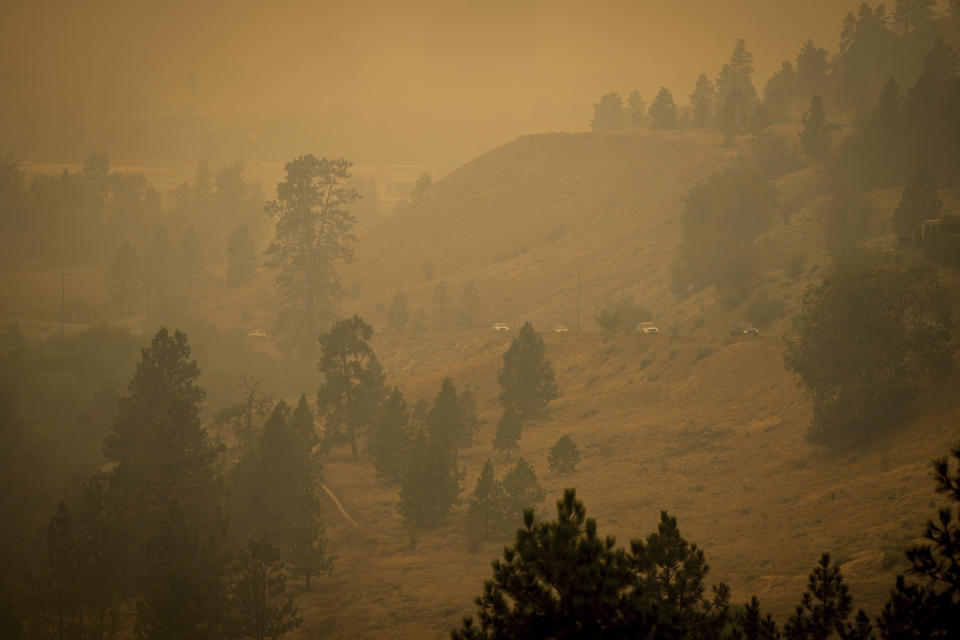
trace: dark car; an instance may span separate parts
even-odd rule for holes
[[[746,335],[755,336],[759,336],[759,329],[751,323],[747,322],[740,322],[733,327],[730,332],[732,336],[742,336]]]

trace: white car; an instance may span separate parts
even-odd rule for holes
[[[638,323],[636,330],[641,333],[646,334],[658,334],[659,330],[657,326],[652,322],[647,321],[643,321]]]
[[[553,328],[553,332],[558,333],[565,333],[569,331],[568,326],[565,324],[556,324]]]
[[[248,332],[246,336],[255,337],[268,337],[268,332],[263,329],[255,329]]]
[[[492,329],[495,331],[509,331],[509,327],[506,323],[499,322],[492,325]]]

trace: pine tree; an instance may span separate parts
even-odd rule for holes
[[[483,467],[472,496],[469,500],[468,513],[468,524],[472,534],[484,541],[500,535],[504,532],[508,514],[507,498],[502,484],[495,476],[491,461],[488,459]]]
[[[592,131],[603,131],[625,129],[627,121],[624,111],[622,98],[616,91],[603,95],[599,103],[594,103],[594,112],[591,124]]]
[[[107,291],[116,309],[121,313],[127,313],[140,298],[143,286],[143,277],[139,257],[135,249],[129,241],[125,241],[116,251],[104,274],[104,278]]]
[[[742,92],[738,89],[733,89],[723,96],[719,118],[719,126],[723,136],[723,144],[727,147],[733,147],[736,142],[736,138],[738,134],[745,132],[747,119],[746,105]]]
[[[445,378],[428,416],[429,433],[431,440],[439,442],[451,450],[467,447],[471,445],[479,425],[475,405],[471,395],[466,392],[458,394],[457,390],[450,378]]]
[[[383,404],[379,416],[371,427],[367,440],[367,446],[374,459],[374,464],[378,477],[386,478],[394,482],[399,481],[404,471],[412,443],[412,437],[407,405],[399,389],[395,386],[393,391]]]
[[[505,451],[507,454],[507,459],[509,462],[511,450],[516,449],[517,445],[522,433],[522,425],[520,419],[515,410],[511,407],[505,408],[502,416],[496,427],[496,432],[493,444],[494,449],[498,451]]]
[[[750,602],[745,604],[743,609],[734,613],[735,625],[740,634],[732,636],[738,640],[777,640],[781,637],[775,622],[770,614],[763,617],[760,610],[759,601],[753,595]]]
[[[586,517],[586,510],[570,488],[557,503],[557,520],[537,523],[532,510],[524,512],[524,526],[518,530],[515,544],[504,549],[503,558],[493,562],[493,577],[485,583],[483,594],[476,598],[478,621],[468,618],[450,636],[456,640],[561,638],[718,638],[732,626],[728,599],[729,589],[721,583],[713,588],[711,600],[704,597],[707,568],[701,551],[681,538],[674,519],[662,513],[660,529],[645,540],[633,540],[629,549],[617,549],[613,537],[600,538],[595,520]]]
[[[559,393],[551,363],[545,358],[545,346],[541,336],[536,332],[531,323],[526,322],[503,357],[503,367],[500,372],[498,378],[501,389],[499,400],[504,407],[512,407],[521,418],[543,415],[549,402],[556,398]]]
[[[306,455],[310,461],[311,471],[316,477],[320,478],[321,470],[318,462],[313,461],[313,449],[319,441],[316,431],[313,412],[310,407],[305,394],[301,394],[296,408],[291,416],[290,423],[291,434],[295,441],[295,446],[299,455]]]
[[[398,508],[403,518],[414,526],[430,528],[439,524],[458,500],[463,474],[458,471],[456,453],[451,451],[443,442],[427,438],[421,430],[415,437],[408,462],[401,482],[400,497]]]
[[[50,637],[62,640],[69,638],[78,638],[82,636],[84,611],[82,597],[83,582],[79,569],[79,560],[75,535],[75,523],[65,503],[61,501],[55,514],[51,517],[47,530],[47,549],[43,587],[45,617]]]
[[[694,90],[690,96],[690,103],[693,109],[693,126],[696,128],[709,128],[713,121],[713,115],[716,98],[716,91],[713,83],[709,80],[705,74],[701,74],[696,83]]]
[[[116,612],[121,598],[119,593],[121,568],[116,550],[120,545],[120,532],[106,477],[99,473],[92,476],[85,484],[76,519],[76,549],[83,594],[87,636],[96,638],[107,637],[116,632],[117,620]]]
[[[505,475],[503,481],[503,487],[507,497],[507,524],[512,526],[521,521],[524,511],[531,509],[546,497],[546,493],[539,482],[533,469],[523,458],[519,458],[514,468]]]
[[[136,603],[135,635],[139,639],[175,640],[179,638],[194,637],[204,632],[214,635],[222,633],[227,611],[226,601],[227,583],[230,573],[225,524],[210,517],[210,522],[204,522],[190,516],[186,510],[174,504],[158,524],[156,532],[148,538],[144,550],[144,588]]]
[[[905,173],[906,158],[907,154],[903,114],[903,101],[899,85],[892,76],[884,85],[875,110],[869,115],[864,131],[876,175],[876,184],[886,185],[900,182]]]
[[[951,504],[940,509],[936,519],[928,520],[923,535],[924,543],[907,548],[906,554],[911,566],[911,573],[918,577],[919,581],[907,582],[903,575],[897,577],[895,589],[891,592],[877,623],[884,639],[915,638],[960,638],[960,522],[960,459],[960,445],[955,445],[951,451],[950,459],[945,457],[933,461],[937,492],[946,496]]]
[[[812,97],[809,109],[803,116],[802,128],[799,134],[802,153],[812,159],[818,161],[825,160],[830,151],[831,133],[835,127],[829,124],[823,106],[822,98],[816,94]]]
[[[304,576],[306,590],[310,589],[312,578],[324,573],[331,574],[335,557],[328,553],[325,529],[320,518],[320,502],[316,491],[312,485],[302,489],[294,506],[294,513],[289,525],[289,546],[287,552],[296,575]]]
[[[788,110],[791,101],[796,91],[796,79],[793,67],[790,62],[784,61],[781,68],[773,74],[764,87],[764,99],[761,104],[770,123],[779,123],[786,122],[788,118]]]
[[[656,129],[677,129],[677,108],[671,92],[666,87],[661,87],[653,102],[650,107],[649,113],[652,120],[652,126]]]
[[[835,633],[845,640],[868,640],[869,636],[870,626],[865,614],[861,609],[852,624],[848,619],[852,610],[852,598],[838,566],[832,565],[829,553],[824,553],[818,564],[810,574],[808,581],[808,589],[802,596],[801,604],[797,606],[795,614],[789,617],[784,627],[784,637],[789,640],[824,640]]]
[[[745,106],[752,105],[758,95],[752,81],[752,76],[754,71],[752,55],[747,48],[745,40],[738,38],[728,63],[723,66],[716,82],[717,94],[721,103],[725,102],[729,95],[735,91],[739,92]]]
[[[354,459],[358,455],[357,440],[367,429],[377,414],[386,391],[382,370],[369,343],[374,329],[357,314],[351,318],[334,323],[328,332],[320,336],[321,356],[319,368],[326,378],[317,393],[317,404],[324,421],[323,445],[328,450],[346,443],[350,445]]]
[[[899,34],[906,35],[918,30],[928,27],[933,23],[936,17],[936,0],[895,0],[892,23]]]
[[[568,435],[563,435],[555,444],[551,449],[548,458],[549,467],[551,471],[562,474],[568,474],[574,472],[576,466],[580,460],[580,453],[578,447]]]
[[[798,54],[796,62],[796,89],[799,97],[804,99],[809,95],[821,95],[830,88],[828,76],[829,64],[827,51],[821,47],[816,47],[812,40],[808,39],[804,44]]]
[[[514,545],[504,549],[503,558],[493,561],[493,578],[485,583],[484,592],[476,599],[478,624],[467,618],[461,628],[453,631],[451,637],[457,640],[473,640],[497,638],[572,638],[575,634],[583,638],[626,637],[633,620],[626,620],[624,616],[634,613],[641,617],[649,610],[639,607],[633,612],[621,602],[621,595],[628,594],[632,579],[627,555],[615,551],[613,538],[602,539],[598,536],[595,520],[585,518],[586,510],[569,489],[557,504],[557,519],[551,522],[535,523],[532,511],[527,512]]]
[[[638,90],[635,89],[629,94],[626,109],[626,118],[630,127],[635,129],[640,127],[645,120],[647,111],[646,104]]]
[[[279,601],[286,593],[286,579],[279,551],[265,539],[261,538],[250,542],[247,548],[239,554],[235,567],[237,577],[232,591],[233,615],[230,626],[232,635],[263,640],[267,638],[275,639],[300,626],[302,621],[297,614],[297,609],[289,597],[280,605]]]
[[[926,169],[922,169],[915,176],[912,183],[905,188],[900,201],[893,215],[893,226],[895,231],[902,235],[910,235],[918,242],[924,221],[939,218],[942,211],[942,203],[940,199],[937,184],[932,174]]]
[[[201,426],[199,414],[204,391],[194,383],[200,372],[191,356],[186,336],[178,331],[171,336],[162,328],[143,352],[125,397],[120,399],[111,434],[105,439],[104,452],[114,466],[109,475],[110,494],[117,510],[117,554],[124,593],[138,596],[137,625],[140,635],[158,638],[181,637],[204,625],[216,624],[219,599],[226,573],[222,555],[211,551],[223,548],[220,478],[215,465],[217,453]]]
[[[278,268],[276,284],[283,301],[277,316],[276,331],[288,349],[302,353],[310,352],[313,338],[323,324],[332,320],[344,291],[337,268],[340,263],[353,261],[352,230],[356,220],[347,209],[359,198],[356,191],[345,186],[351,163],[342,158],[331,160],[305,155],[285,164],[286,177],[277,187],[277,199],[267,204],[266,211],[275,221],[276,236],[266,250],[267,265]]]
[[[229,288],[245,284],[253,279],[256,266],[256,261],[253,243],[247,225],[241,224],[234,229],[229,238],[226,284]]]
[[[321,479],[321,468],[312,454],[316,440],[312,414],[303,394],[295,411],[291,412],[284,400],[277,403],[253,445],[245,451],[233,470],[232,477],[236,527],[243,537],[255,538],[264,537],[279,547],[281,557],[288,559],[299,574],[304,576],[308,589],[312,577],[332,568],[332,559],[325,555],[326,542],[321,521],[317,484]]]
[[[219,496],[218,479],[214,464],[217,453],[200,424],[200,405],[205,393],[195,382],[200,372],[195,361],[189,359],[190,351],[186,335],[177,330],[172,336],[162,327],[151,341],[150,347],[144,349],[126,396],[120,399],[112,430],[104,442],[104,453],[115,465],[110,477],[110,486],[131,521],[129,549],[143,549],[146,541],[138,537],[156,530],[156,523],[162,522],[173,509],[182,511],[190,521],[207,519]]]

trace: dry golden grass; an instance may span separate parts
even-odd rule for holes
[[[553,404],[548,419],[525,427],[519,453],[534,465],[549,496],[539,509],[549,516],[564,487],[575,487],[602,531],[624,541],[654,531],[662,508],[679,517],[682,533],[705,549],[712,568],[711,579],[728,581],[738,602],[755,593],[772,613],[783,619],[799,599],[808,572],[823,550],[839,559],[859,605],[876,612],[902,563],[889,564],[888,553],[918,533],[935,503],[927,461],[944,453],[960,432],[960,413],[951,394],[959,378],[932,389],[922,402],[923,412],[904,429],[856,452],[831,453],[804,443],[803,436],[810,410],[780,361],[781,345],[774,339],[733,340],[630,335],[605,342],[596,335],[547,335],[547,345],[564,395]],[[347,528],[330,504],[331,549],[340,556],[332,579],[312,593],[297,596],[305,611],[336,611],[336,615],[307,616],[301,637],[321,635],[334,623],[337,637],[439,637],[473,608],[471,602],[489,573],[489,562],[509,540],[485,544],[477,554],[466,553],[463,506],[438,530],[419,533],[413,549],[396,509],[396,488],[374,478],[369,460],[351,461],[344,451],[326,462],[327,481],[359,524],[378,532]],[[449,375],[461,386],[475,385],[481,416],[487,420],[473,447],[460,454],[467,473],[464,498],[471,491],[483,462],[490,457],[501,475],[510,465],[490,447],[497,415],[495,377],[506,338],[493,334],[461,337],[461,349],[437,354],[435,375],[402,377],[408,397],[433,396],[442,376]],[[547,451],[562,434],[571,434],[584,455],[577,472],[563,478],[547,471]],[[394,365],[392,346],[381,340],[377,346],[389,371]],[[704,345],[714,350],[700,358]]]

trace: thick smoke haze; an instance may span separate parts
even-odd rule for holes
[[[785,59],[793,59],[806,37],[833,51],[840,29],[838,17],[860,4],[855,0],[791,3],[756,0],[677,2],[606,0],[587,3],[568,0],[501,0],[490,2],[443,0],[328,2],[187,2],[7,0],[0,5],[0,81],[5,88],[0,113],[0,136],[6,148],[33,160],[76,161],[93,147],[104,147],[118,160],[277,160],[309,150],[331,154],[342,153],[364,162],[429,163],[442,173],[493,145],[532,131],[582,129],[588,121],[592,102],[605,92],[638,89],[648,99],[664,84],[684,103],[701,71],[713,77],[728,57],[736,38],[745,38],[756,59],[758,85]]]

